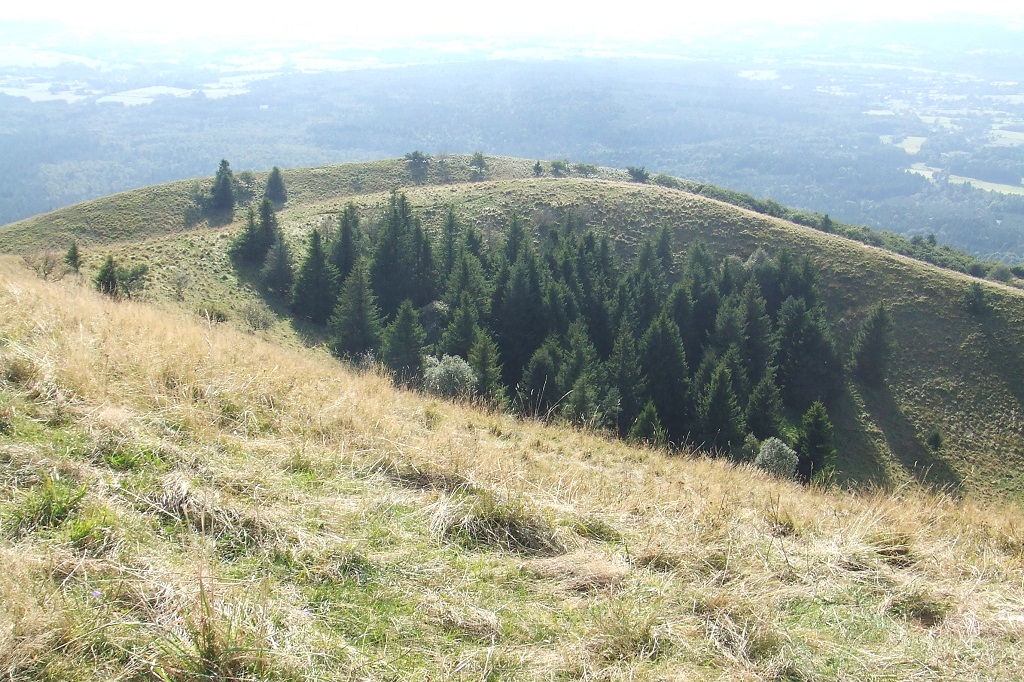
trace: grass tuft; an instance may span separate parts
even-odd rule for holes
[[[472,494],[447,495],[435,503],[430,521],[431,530],[435,536],[471,547],[477,546],[492,547],[508,551],[532,554],[551,555],[563,553],[565,548],[551,522],[528,509],[521,500],[487,491],[478,491]]]

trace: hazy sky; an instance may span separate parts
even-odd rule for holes
[[[720,0],[709,2],[611,2],[602,4],[596,0],[524,0],[498,4],[483,0],[399,0],[354,3],[335,0],[281,0],[238,3],[221,0],[180,0],[164,3],[147,3],[136,0],[41,0],[37,1],[0,3],[0,22],[23,19],[59,19],[84,32],[102,32],[164,42],[188,37],[280,38],[325,41],[338,39],[451,35],[489,37],[587,38],[652,39],[680,38],[742,23],[804,24],[827,20],[947,18],[969,9],[972,16],[1003,17],[1018,25],[1024,23],[1024,8],[1008,0],[868,0],[837,3],[820,0]]]

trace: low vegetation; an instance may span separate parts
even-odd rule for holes
[[[184,310],[104,297],[85,281],[44,282],[8,257],[0,260],[0,568],[0,675],[13,680],[46,679],[623,679],[1016,679],[1024,662],[1024,550],[1019,507],[901,489],[897,492],[827,490],[774,477],[751,466],[625,444],[584,430],[552,426],[394,388],[388,377],[343,365],[320,350],[284,346]]]

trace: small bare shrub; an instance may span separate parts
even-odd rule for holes
[[[248,327],[254,332],[268,329],[273,325],[274,319],[274,315],[270,308],[264,303],[260,301],[255,301],[246,304],[242,309],[241,314],[242,318]]]

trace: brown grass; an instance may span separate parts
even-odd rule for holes
[[[585,431],[547,426],[395,390],[383,376],[350,370],[321,351],[287,347],[184,313],[131,302],[114,303],[71,281],[43,283],[11,260],[0,260],[0,366],[8,368],[0,387],[9,427],[0,438],[0,506],[6,518],[45,477],[55,473],[86,486],[82,504],[65,520],[4,537],[0,561],[0,672],[8,679],[175,678],[205,670],[257,679],[452,679],[1016,679],[1024,663],[1024,564],[1019,506],[902,490],[845,492],[803,487],[726,463],[634,448]]]

